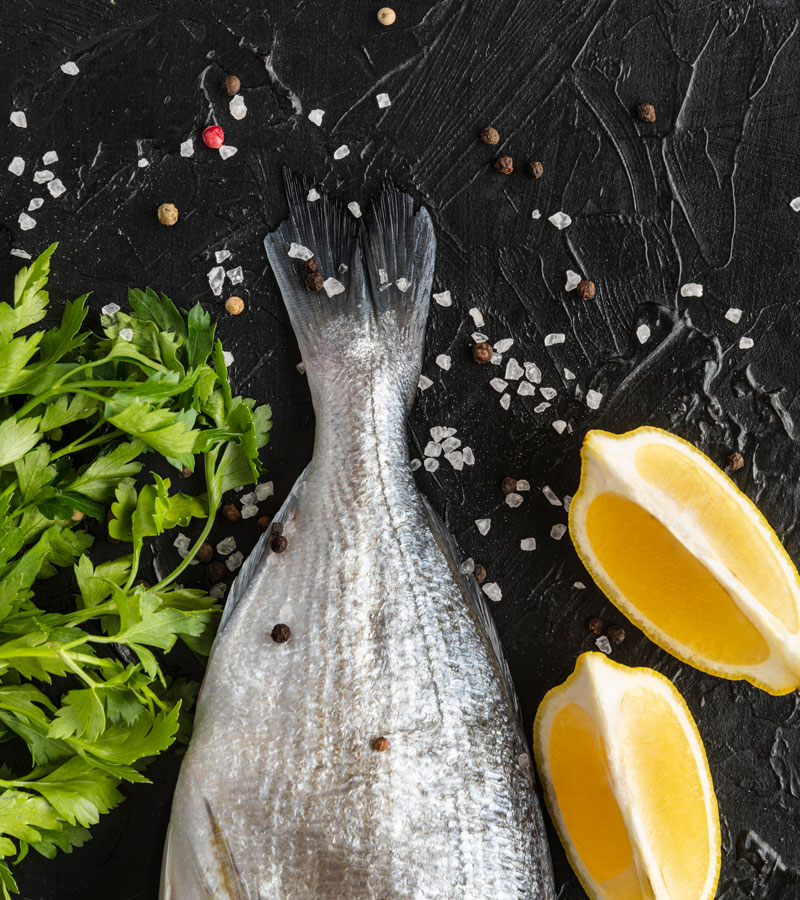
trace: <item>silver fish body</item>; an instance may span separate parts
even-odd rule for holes
[[[314,345],[302,345],[317,417],[314,457],[279,515],[288,549],[275,554],[263,540],[240,575],[215,644],[199,701],[192,742],[183,763],[174,801],[163,871],[162,900],[309,900],[315,898],[552,900],[549,860],[528,757],[499,645],[475,584],[458,575],[453,545],[415,487],[408,460],[404,423],[419,373],[425,312],[397,313],[402,296],[364,315],[355,301],[349,313],[313,323]],[[398,262],[429,290],[432,246]],[[429,225],[407,212],[398,241],[412,241],[412,229],[432,244]],[[279,230],[269,256],[277,273],[287,242]],[[269,637],[278,622],[290,626],[292,638],[280,645]],[[321,243],[324,236],[294,225],[303,241]],[[367,296],[353,274],[347,292]],[[389,740],[386,751],[374,749],[378,736]],[[334,304],[325,296],[306,301]]]

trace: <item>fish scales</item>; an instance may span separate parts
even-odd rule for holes
[[[409,470],[405,421],[419,373],[433,253],[432,232],[396,190],[387,216],[400,250],[376,252],[358,231],[335,220],[337,247],[324,246],[318,228],[294,224],[294,195],[306,197],[308,184],[288,178],[292,218],[266,241],[303,352],[318,421],[313,459],[279,515],[289,547],[282,554],[271,553],[266,538],[254,552],[232,590],[199,699],[192,741],[184,759],[174,800],[162,881],[162,900],[308,900],[312,898],[435,898],[552,900],[553,890],[541,819],[509,683],[475,585],[464,583]],[[302,285],[300,263],[283,260],[290,233],[330,267],[345,259],[353,261],[346,299],[296,295],[289,278]],[[366,307],[368,288],[357,273],[362,251],[368,268],[419,279],[412,297],[398,290]],[[291,626],[291,640],[275,644],[269,635],[278,621]],[[379,735],[388,738],[388,750],[378,753],[372,744]],[[326,198],[328,218],[342,213]],[[328,321],[314,305],[328,304]]]

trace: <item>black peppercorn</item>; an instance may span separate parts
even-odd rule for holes
[[[476,563],[473,572],[474,576],[479,584],[483,584],[487,576],[487,572],[484,566]]]
[[[220,87],[221,91],[231,97],[239,93],[241,86],[240,79],[235,75],[227,75],[221,80]]]
[[[656,114],[653,105],[648,103],[644,103],[637,106],[636,112],[639,119],[645,122],[652,123],[656,121]]]
[[[512,493],[516,491],[517,487],[517,480],[511,477],[506,477],[502,480],[501,487],[502,493],[507,495]]]
[[[504,155],[497,158],[494,163],[494,168],[499,172],[506,175],[513,173],[513,161],[511,157],[507,155]]]
[[[543,171],[543,166],[541,162],[537,161],[530,161],[528,168],[529,173],[533,178],[538,179],[542,177]]]
[[[212,584],[216,584],[224,580],[226,575],[227,569],[224,563],[218,560],[209,563],[206,569],[207,577]]]
[[[610,641],[614,644],[621,644],[625,639],[625,631],[621,626],[613,625],[607,629],[607,635]]]
[[[728,458],[728,468],[732,471],[738,471],[744,467],[745,463],[743,455],[737,451],[733,451]]]
[[[197,560],[202,564],[209,564],[213,558],[214,551],[212,545],[208,542],[204,542],[199,549],[196,556]]]
[[[313,292],[318,292],[323,288],[324,279],[321,273],[317,272],[309,272],[305,277],[304,282],[307,290]]]
[[[495,145],[499,142],[500,138],[498,131],[494,127],[488,126],[482,130],[480,134],[481,140],[488,145]]]
[[[282,535],[276,535],[272,537],[270,544],[272,551],[279,554],[284,552],[288,546],[288,540]]]
[[[288,625],[280,623],[275,625],[271,633],[271,637],[274,642],[280,644],[285,643],[291,638],[291,630]]]
[[[489,362],[493,354],[493,347],[489,343],[484,341],[473,345],[471,349],[473,359],[476,363],[483,364]]]
[[[589,280],[583,279],[578,283],[576,290],[578,296],[584,300],[592,300],[595,296],[595,283]]]
[[[595,635],[599,635],[603,633],[605,626],[604,621],[598,617],[591,617],[587,624],[588,630]]]
[[[223,517],[230,522],[238,522],[241,518],[241,512],[235,503],[228,503],[223,505],[222,509]]]

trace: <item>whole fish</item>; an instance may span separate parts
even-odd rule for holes
[[[286,174],[290,216],[264,243],[303,355],[317,420],[313,458],[275,519],[278,529],[262,537],[231,589],[199,699],[194,730],[176,788],[162,871],[161,900],[272,900],[442,898],[454,900],[552,900],[554,893],[547,845],[515,697],[491,616],[473,577],[460,574],[456,546],[414,484],[407,451],[406,418],[418,385],[435,255],[435,240],[429,215],[401,191],[387,186],[365,217],[357,219],[329,195],[308,194],[312,184]]]

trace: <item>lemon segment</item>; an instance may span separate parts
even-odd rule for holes
[[[588,432],[583,445],[581,482],[570,508],[570,534],[582,561],[611,601],[655,642],[684,661],[711,674],[734,679],[744,679],[776,695],[800,688],[800,579],[793,564],[766,520],[725,474],[692,445],[661,429],[645,427],[619,436],[599,431]]]
[[[703,746],[693,719],[679,692],[670,681],[652,670],[622,667],[599,653],[583,653],[568,681],[550,691],[539,706],[534,727],[534,751],[548,809],[570,862],[591,900],[711,900],[715,894],[720,865],[720,834],[717,804]]]

